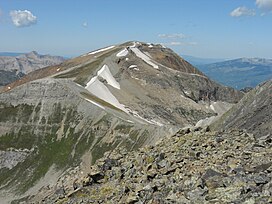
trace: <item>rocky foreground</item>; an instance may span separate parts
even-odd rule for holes
[[[272,142],[270,137],[263,137],[256,139],[252,135],[240,130],[234,130],[227,132],[213,132],[206,128],[201,130],[181,130],[173,136],[164,139],[154,146],[146,146],[138,151],[128,152],[123,149],[117,149],[112,152],[107,152],[102,159],[98,160],[88,175],[83,175],[75,169],[71,171],[61,178],[55,186],[48,186],[40,191],[35,197],[27,198],[28,201],[44,203],[137,203],[254,203],[272,203]]]

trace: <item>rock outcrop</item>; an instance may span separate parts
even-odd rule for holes
[[[34,202],[49,203],[53,203],[57,202],[70,204],[75,203],[270,203],[272,196],[272,160],[271,156],[272,152],[271,140],[262,140],[256,139],[250,134],[237,130],[222,132],[210,132],[208,128],[195,131],[185,130],[181,131],[173,136],[165,138],[155,145],[142,148],[138,151],[133,152],[129,152],[123,149],[116,149],[115,151],[106,153],[103,158],[99,159],[87,175],[83,175],[77,170],[68,171],[57,183],[41,190],[36,196],[24,198]],[[38,199],[42,195],[47,195],[42,197],[42,201]]]
[[[25,75],[33,71],[49,66],[56,65],[61,63],[66,60],[62,57],[46,55],[40,55],[36,52],[35,51],[28,53],[13,57],[9,56],[0,56],[0,86],[4,86],[19,79]]]

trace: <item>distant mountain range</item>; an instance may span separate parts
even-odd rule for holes
[[[9,52],[0,52],[0,56],[6,56],[15,57],[21,55],[26,53]]]
[[[27,54],[15,53],[1,52],[0,55],[0,86],[3,86],[8,84],[35,70],[45,67],[54,65],[59,64],[64,61],[65,61],[65,58],[57,56],[43,55],[38,54],[37,52],[33,51],[34,52],[26,53]]]
[[[237,89],[241,89],[247,87],[254,87],[260,83],[264,81],[268,80],[272,78],[272,59],[252,58],[238,58],[240,59],[229,60],[221,62],[213,63],[209,64],[195,65],[199,69],[212,79],[217,81],[227,86],[230,86]]]
[[[195,66],[214,63],[225,61],[227,59],[220,58],[222,59],[217,58],[219,59],[215,58],[203,58],[187,55],[182,55],[181,53],[181,55],[184,59],[190,63]]]

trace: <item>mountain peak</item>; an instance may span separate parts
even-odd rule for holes
[[[19,79],[26,74],[38,69],[54,65],[59,64],[65,60],[64,58],[56,56],[44,55],[39,55],[37,51],[32,51],[32,52],[24,54],[20,54],[19,56],[1,56],[0,59],[0,86],[6,85],[14,81]]]
[[[254,57],[256,58],[248,58],[244,57],[244,58],[237,59],[239,62],[239,59],[242,63],[243,62],[255,64],[266,64],[270,63],[270,64],[272,63],[272,59],[260,58]]]
[[[32,51],[30,52],[25,54],[26,57],[33,58],[39,58],[43,55],[41,55],[36,51]]]
[[[39,55],[37,51],[32,51],[28,54]]]
[[[28,148],[28,153],[18,152],[25,157],[17,161],[16,171],[25,172],[26,162],[31,170],[29,174],[19,174],[15,181],[13,171],[9,171],[4,181],[11,187],[17,186],[26,190],[30,187],[35,185],[39,179],[50,174],[51,169],[58,169],[59,173],[56,178],[69,167],[80,165],[81,171],[89,170],[90,164],[102,157],[105,152],[113,150],[117,147],[122,147],[131,151],[147,144],[154,144],[162,138],[174,132],[183,127],[193,126],[203,119],[217,116],[225,108],[240,100],[244,93],[221,85],[211,80],[201,72],[184,60],[170,49],[150,43],[131,42],[124,45],[113,45],[96,50],[59,64],[34,71],[17,81],[4,87],[5,93],[0,93],[0,112],[3,116],[0,121],[0,130],[5,130],[4,136],[0,135],[0,143],[4,150],[12,147],[18,150]],[[23,60],[28,64],[32,59]],[[47,178],[43,185],[47,186]],[[7,156],[12,153],[6,151]],[[40,173],[40,169],[46,170]],[[26,141],[21,142],[26,137]]]

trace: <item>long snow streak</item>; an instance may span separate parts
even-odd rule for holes
[[[122,110],[125,112],[127,112],[127,111],[124,106],[125,105],[120,104],[118,100],[116,98],[105,85],[101,82],[99,80],[96,75],[96,77],[93,77],[87,84],[85,88],[94,95],[99,98]]]
[[[142,52],[136,47],[131,46],[130,48],[136,55],[136,56],[140,58],[148,64],[155,68],[156,69],[158,69],[159,68],[157,64],[153,63],[151,59],[145,54]]]
[[[123,57],[127,55],[128,54],[128,50],[126,48],[124,49],[118,53],[117,54],[116,56],[119,57]]]
[[[96,54],[100,52],[102,52],[113,48],[116,46],[110,46],[108,47],[104,48],[91,52],[87,54],[89,55]]]
[[[120,85],[115,79],[111,73],[107,65],[104,65],[97,73],[97,75],[101,77],[106,80],[108,84],[117,89],[120,89]]]
[[[113,95],[105,84],[100,81],[99,81],[98,77],[100,77],[107,81],[108,84],[113,87],[117,89],[120,89],[120,85],[115,79],[111,73],[108,66],[106,65],[105,65],[97,72],[97,76],[93,77],[87,84],[85,87],[87,90],[97,97],[118,108],[122,110],[127,113],[128,112],[123,104],[120,104],[117,98]]]

